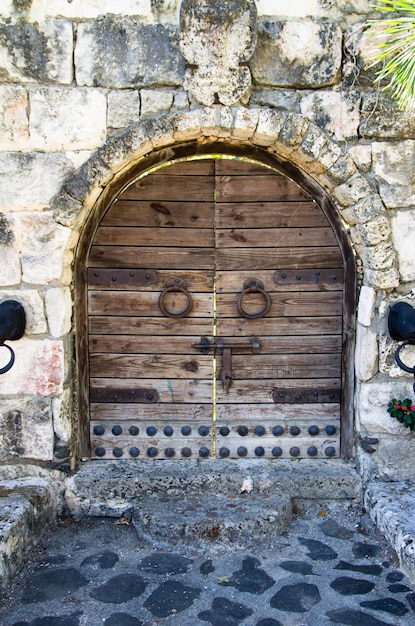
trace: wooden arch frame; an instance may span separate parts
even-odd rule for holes
[[[346,279],[343,300],[343,335],[341,419],[342,430],[341,445],[341,457],[346,460],[353,456],[353,438],[354,358],[354,341],[356,298],[356,265],[352,247],[343,223],[333,203],[324,189],[297,165],[263,148],[250,145],[222,142],[211,142],[201,143],[195,140],[154,151],[124,172],[105,188],[86,221],[80,237],[75,259],[75,272],[76,344],[78,379],[79,453],[80,457],[89,457],[89,424],[88,363],[87,353],[88,348],[86,270],[90,246],[97,228],[104,214],[125,188],[141,175],[150,170],[171,162],[224,155],[254,161],[287,176],[310,194],[324,212],[336,236],[343,258]]]

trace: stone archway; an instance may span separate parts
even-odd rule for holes
[[[83,233],[76,257],[82,258],[82,249],[87,246],[88,234],[94,231],[101,214],[116,195],[138,173],[161,163],[200,153],[230,150],[234,154],[253,155],[261,162],[274,166],[283,164],[287,173],[301,183],[319,188],[322,202],[332,201],[334,218],[349,227],[351,244],[362,259],[363,270],[360,278],[365,284],[377,288],[392,288],[397,284],[398,278],[394,263],[394,251],[390,241],[377,241],[375,232],[384,219],[382,202],[366,180],[358,171],[352,159],[319,129],[302,116],[265,108],[251,109],[240,107],[231,108],[217,106],[149,120],[125,131],[112,139],[67,180],[54,204],[56,221]],[[80,440],[85,442],[89,439],[86,427],[81,425]],[[349,377],[349,396],[353,396],[352,377]],[[81,404],[79,408],[81,417],[87,408]],[[76,307],[83,309],[82,295]],[[352,361],[352,349],[348,356],[349,365]],[[81,454],[85,453],[85,444],[81,444]],[[78,263],[78,271],[82,271],[82,263]]]

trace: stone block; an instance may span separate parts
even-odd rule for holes
[[[175,138],[178,140],[183,139],[189,139],[198,137],[200,132],[200,123],[198,113],[194,110],[190,111],[176,114],[173,121],[174,131]]]
[[[415,210],[397,212],[392,218],[392,225],[393,241],[397,252],[400,274],[403,281],[407,282],[415,280]]]
[[[46,313],[50,333],[52,337],[60,337],[69,332],[71,328],[72,308],[72,301],[70,291],[68,287],[59,287],[55,288],[51,288],[46,291],[45,299]]]
[[[176,86],[182,84],[184,76],[184,61],[179,51],[177,39],[174,32],[161,24],[144,24],[137,19],[107,16],[92,22],[81,23],[78,27],[75,55],[76,80],[78,85],[99,87],[116,88],[155,86]]]
[[[353,206],[353,210],[356,222],[360,224],[364,224],[370,221],[375,219],[381,213],[384,211],[384,206],[379,196],[373,194],[364,198],[358,202]]]
[[[140,117],[141,103],[140,91],[136,90],[127,90],[115,91],[109,91],[107,98],[107,123],[110,128],[124,128],[136,122],[138,122]]]
[[[375,93],[367,93],[362,96],[362,103],[360,132],[361,136],[366,139],[408,139],[413,138],[415,131],[415,113],[408,112],[399,110],[396,101],[387,96],[381,92]]]
[[[302,98],[300,107],[301,113],[326,132],[333,134],[337,140],[342,141],[356,138],[360,120],[360,94],[356,91],[343,92],[327,91],[319,91],[321,92],[311,93]]]
[[[346,182],[336,187],[333,191],[334,196],[342,206],[347,207],[353,205],[359,201],[368,197],[371,193],[371,188],[368,182],[359,174],[355,174]]]
[[[372,153],[370,145],[357,145],[359,146],[354,146],[348,149],[348,152],[355,163],[360,170],[364,172],[368,172],[371,166],[372,162]]]
[[[45,151],[84,150],[90,150],[102,145],[106,135],[106,117],[107,105],[105,95],[97,90],[49,87],[33,89],[30,93],[30,132],[32,146]]]
[[[390,290],[396,288],[400,282],[399,273],[396,268],[392,268],[385,270],[379,271],[366,268],[365,267],[364,276],[365,283],[378,289],[386,290]]]
[[[47,16],[61,16],[69,18],[92,19],[108,14],[132,15],[135,16],[150,17],[151,13],[151,4],[150,0],[118,0],[115,2],[112,0],[71,0],[71,3],[66,0],[32,0],[31,13],[32,19],[41,19]]]
[[[378,372],[378,346],[376,333],[372,331],[369,327],[358,324],[357,326],[356,341],[355,364],[355,369],[357,378],[362,381],[368,381]]]
[[[171,91],[161,90],[147,90],[143,89],[141,92],[141,118],[147,118],[162,112],[169,111],[173,103],[173,94]]]
[[[66,262],[70,263],[71,259],[66,259],[66,250],[71,234],[70,229],[56,223],[50,213],[40,213],[38,214],[28,214],[21,217],[22,238],[22,250],[21,255],[23,279],[27,283],[44,285],[59,282]]]
[[[44,302],[42,297],[39,292],[34,289],[18,289],[14,290],[5,290],[1,292],[1,300],[12,299],[21,303],[25,311],[26,319],[26,335],[34,335],[45,334],[47,331],[47,327],[44,309]]]
[[[39,460],[48,460],[52,458],[53,452],[53,426],[50,402],[44,398],[38,397],[28,397],[16,399],[10,398],[0,400],[0,459],[4,461],[21,458]]]
[[[285,120],[285,115],[279,111],[268,109],[263,110],[259,110],[258,121],[254,136],[254,140],[256,144],[268,146],[273,145],[278,139],[282,124]]]
[[[62,154],[42,153],[6,153],[0,153],[0,205],[3,211],[10,210],[16,211],[39,210],[44,209],[58,192],[65,178],[72,169],[72,162]]]
[[[413,461],[414,447],[414,439],[405,428],[406,432],[400,436],[388,435],[381,438],[378,445],[378,452],[376,460],[378,465],[379,473],[381,477],[391,481],[408,480],[415,482],[415,465]],[[415,569],[413,575],[415,581]],[[412,547],[412,555],[414,553]]]
[[[189,107],[189,99],[187,93],[183,91],[178,91],[180,92],[174,93],[173,109],[188,109]]]
[[[0,287],[19,285],[21,277],[20,252],[15,233],[16,226],[15,221],[13,216],[0,213],[0,265],[2,268],[0,275]]]
[[[60,396],[52,398],[53,429],[56,437],[63,443],[69,443],[73,439],[74,415],[72,396],[72,389],[65,389],[63,393]]]
[[[376,294],[375,290],[371,287],[363,285],[360,291],[358,305],[358,313],[357,317],[358,321],[361,325],[369,327],[371,323],[374,313],[374,307],[376,298]]]
[[[249,63],[255,83],[261,86],[316,88],[332,85],[339,81],[342,53],[342,33],[340,27],[326,22],[319,22],[305,19],[300,21],[272,22],[268,21],[259,24],[258,31],[258,43],[252,59]]]
[[[373,142],[372,147],[373,169],[379,184],[379,193],[387,208],[411,208],[415,203],[415,140],[407,140],[395,143],[379,142]]]
[[[4,85],[0,85],[0,150],[4,151],[21,149],[22,150],[28,147],[29,138],[28,105],[28,94],[25,88],[16,86]]]
[[[385,243],[381,243],[375,246],[365,248],[364,251],[365,262],[369,268],[377,270],[387,269],[395,264],[395,251],[391,243],[387,242]]]
[[[300,95],[296,92],[288,92],[284,89],[268,89],[265,88],[261,89],[257,89],[251,94],[250,104],[254,106],[267,106],[278,109],[294,112],[300,112]]]
[[[15,353],[15,362],[11,370],[2,375],[1,386],[2,393],[6,395],[22,394],[44,396],[56,396],[62,392],[64,377],[64,353],[62,341],[45,339],[39,340],[23,337],[22,339],[13,343],[13,349]]]
[[[350,156],[346,154],[340,157],[327,171],[327,175],[330,179],[336,183],[340,184],[345,182],[351,178],[356,172],[356,167],[354,162]]]
[[[246,109],[242,107],[238,107],[235,109],[234,120],[234,127],[232,134],[235,138],[242,139],[248,139],[252,137],[256,129],[258,123],[259,111],[258,109]]]
[[[367,245],[372,246],[389,240],[391,235],[391,230],[389,220],[385,216],[381,215],[365,223],[360,225],[360,232],[363,242]]]
[[[70,85],[73,77],[72,65],[73,47],[73,36],[72,25],[70,21],[59,19],[46,19],[41,22],[28,22],[24,18],[0,20],[0,58],[2,58],[2,68],[0,72],[0,82],[31,83],[53,83]]]
[[[405,435],[408,431],[394,418],[389,415],[387,408],[389,401],[394,398],[402,398],[411,397],[412,391],[410,381],[393,380],[389,380],[377,382],[373,381],[361,385],[359,400],[357,404],[357,415],[361,429],[366,430],[369,434],[382,433],[387,433],[397,435]]]
[[[306,135],[310,125],[309,120],[299,114],[292,113],[286,116],[279,135],[279,140],[289,146],[298,146]]]
[[[302,142],[301,147],[302,152],[313,159],[317,159],[326,146],[327,144],[327,136],[318,128],[313,124],[311,124]]]

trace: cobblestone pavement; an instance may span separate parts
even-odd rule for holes
[[[256,550],[231,549],[219,552],[203,545],[160,547],[143,543],[128,519],[91,518],[80,520],[64,519],[47,533],[39,547],[31,555],[24,572],[16,579],[3,603],[0,618],[1,626],[200,626],[321,626],[335,624],[362,626],[415,625],[415,593],[412,585],[399,570],[395,557],[359,506],[325,508],[315,505],[306,511],[298,510],[291,525],[272,546],[258,545]]]

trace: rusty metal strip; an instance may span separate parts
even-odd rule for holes
[[[300,388],[296,389],[290,388],[274,388],[272,392],[273,401],[280,404],[284,403],[289,404],[322,403],[336,403],[340,402],[340,389],[332,388],[320,388],[316,389],[310,388]]]

